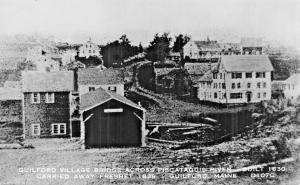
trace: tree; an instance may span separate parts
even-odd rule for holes
[[[143,47],[141,43],[139,43],[138,50],[139,53],[142,53],[144,51]]]
[[[110,43],[109,43],[101,48],[101,52],[103,56],[104,64],[105,67],[119,67],[123,66],[123,61],[126,59],[139,53],[139,47],[135,46],[132,46],[129,40],[126,35],[122,35],[119,40],[114,41]]]
[[[180,34],[177,36],[176,37],[173,48],[172,48],[174,52],[181,52],[183,48],[183,47],[190,39],[190,37],[186,35],[184,36],[181,34]]]
[[[153,41],[151,41],[149,46],[146,51],[147,51],[146,58],[151,61],[155,62],[160,61],[160,62],[164,62],[170,50],[170,46],[171,38],[168,33],[163,33],[160,37],[159,34],[155,34]]]

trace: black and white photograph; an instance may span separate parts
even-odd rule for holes
[[[157,185],[300,185],[300,0],[0,0],[0,185]]]

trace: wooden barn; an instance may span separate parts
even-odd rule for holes
[[[80,98],[81,127],[81,139],[84,143],[84,147],[88,148],[109,147],[137,147],[145,145],[145,109],[122,96],[113,92],[108,91],[101,88],[99,88],[94,91],[84,94]]]

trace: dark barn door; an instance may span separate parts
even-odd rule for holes
[[[86,123],[86,145],[89,147],[122,147],[137,146],[141,146],[141,121],[135,116],[131,110],[127,110],[125,106],[124,108],[123,106],[124,112],[120,113],[103,113],[103,109],[97,108],[91,111],[93,115]]]

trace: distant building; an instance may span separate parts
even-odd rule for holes
[[[95,57],[102,58],[102,55],[100,54],[100,50],[99,46],[91,41],[91,39],[88,40],[88,41],[79,48],[79,57],[83,57],[88,58],[92,56]]]
[[[61,58],[57,52],[58,52],[58,50],[54,48],[42,47],[37,47],[30,49],[27,54],[26,60],[27,62],[31,62],[33,64],[33,68],[29,69],[32,70],[43,72],[58,71],[59,71],[61,66]]]
[[[4,82],[3,87],[6,88],[12,88],[20,90],[21,88],[21,76],[17,74],[13,73],[9,74],[6,81]]]
[[[199,80],[196,86],[198,89],[197,96],[199,100],[203,101],[207,101],[224,104],[254,103],[259,102],[263,100],[271,100],[271,73],[273,69],[272,65],[269,59],[266,55],[257,55],[253,56],[239,55],[229,55],[227,56],[222,56],[219,61],[217,65],[211,70],[205,73]]]
[[[78,72],[78,76],[79,94],[82,95],[91,91],[93,91],[100,87],[104,89],[112,91],[123,96],[124,96],[124,75],[122,71],[121,70],[109,68],[109,69],[90,68],[86,68],[84,69],[79,69]]]
[[[185,58],[187,57],[191,59],[211,58],[217,58],[219,57],[221,52],[221,48],[218,42],[216,41],[212,41],[208,39],[205,41],[196,41],[190,40],[188,43],[187,42],[183,48],[183,57]]]
[[[241,41],[241,53],[244,55],[261,55],[265,53],[265,47],[262,39],[260,38],[242,38]]]
[[[43,72],[29,71],[27,72],[23,72],[22,77],[23,106],[23,117],[24,133],[25,137],[67,137],[71,136],[71,120],[70,120],[72,112],[71,107],[71,94],[74,89],[74,76],[73,72],[69,71]]]
[[[240,43],[220,43],[221,51],[221,55],[240,55],[241,53],[241,47]]]
[[[22,123],[22,94],[20,89],[14,88],[0,88],[0,124],[5,123]]]
[[[293,102],[299,101],[300,99],[300,70],[298,69],[297,73],[291,75],[288,79],[280,81],[276,81],[272,82],[272,86],[273,90],[282,90],[282,91],[284,94],[285,98]]]

